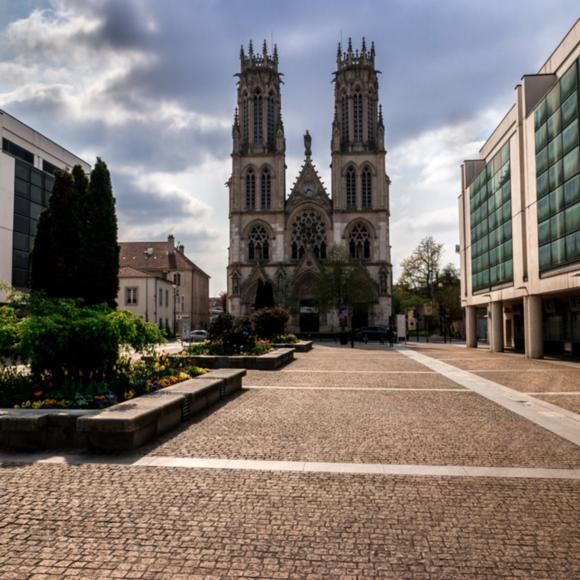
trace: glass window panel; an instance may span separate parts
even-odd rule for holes
[[[538,232],[539,244],[543,245],[543,244],[547,243],[550,239],[550,219],[540,223],[538,227]]]
[[[562,184],[564,180],[564,177],[562,161],[560,160],[550,167],[549,172],[549,189],[552,190],[556,188]]]
[[[577,84],[576,65],[574,64],[562,77],[560,81],[561,96],[561,100],[564,101],[576,88]]]
[[[543,221],[549,217],[550,209],[549,197],[544,197],[538,201],[538,220],[539,222]]]
[[[556,138],[549,143],[547,147],[548,153],[548,160],[549,164],[552,164],[559,160],[562,156],[562,137],[559,133]]]
[[[564,263],[566,260],[565,248],[566,249],[565,243],[565,239],[555,240],[551,245],[551,249],[552,265],[556,265]]]
[[[24,269],[28,269],[29,259],[29,253],[17,250],[13,250],[13,267]]]
[[[553,114],[560,105],[560,85],[556,84],[552,90],[548,94],[546,98],[546,110],[548,117]]]
[[[550,249],[552,245],[548,244],[547,245],[541,246],[539,250],[539,257],[540,269],[545,269],[551,266],[551,253]]]
[[[565,235],[566,231],[564,216],[564,212],[554,215],[549,221],[550,223],[550,235],[552,239],[563,237]]]
[[[548,140],[552,140],[556,135],[560,133],[561,129],[561,123],[560,110],[558,109],[548,118],[547,123],[547,134]]]
[[[495,174],[501,168],[502,162],[501,155],[501,151],[500,153],[496,155],[493,159],[491,164],[492,166],[492,174]]]
[[[37,224],[38,224],[37,220],[31,219],[30,222],[30,235],[32,236],[36,236],[37,230]]]
[[[509,159],[509,149],[510,145],[508,140],[503,146],[501,150],[501,154],[502,164],[505,164]]]
[[[566,240],[566,257],[568,261],[574,260],[580,258],[580,231],[567,235]]]
[[[496,206],[496,201],[495,196],[492,195],[488,200],[487,204],[488,212],[490,213],[495,210]]]
[[[512,223],[510,219],[506,224],[503,225],[503,240],[505,241],[512,238]]]
[[[487,269],[489,266],[489,252],[485,252],[481,257],[481,269]]]
[[[16,177],[24,180],[29,181],[30,179],[30,171],[31,169],[29,165],[21,162],[17,160],[15,167],[15,173]]]
[[[54,177],[49,175],[45,175],[45,190],[49,192],[49,194],[52,190],[54,183],[55,179]]]
[[[493,285],[497,283],[499,279],[499,274],[498,267],[494,266],[490,268],[489,275],[489,280],[491,285]]]
[[[548,149],[551,145],[551,144],[544,148],[536,155],[536,174],[540,174],[544,172],[548,167]]]
[[[562,104],[561,109],[562,126],[564,127],[573,120],[577,117],[577,95],[574,91]]]
[[[30,197],[32,201],[39,204],[43,204],[43,191],[41,187],[35,185],[31,185],[30,188]]]
[[[502,208],[502,222],[504,222],[511,218],[511,201],[507,201]]]
[[[15,181],[15,194],[27,198],[29,197],[29,183],[17,178]]]
[[[580,200],[580,176],[578,174],[566,182],[565,183],[563,188],[564,192],[564,199],[567,206],[571,205],[575,203]]]
[[[31,203],[30,208],[30,217],[33,219],[38,219],[40,215],[45,208],[41,205],[33,203]]]
[[[40,187],[42,186],[42,173],[35,169],[31,169],[31,183]]]
[[[580,158],[579,154],[580,150],[578,147],[568,153],[563,159],[563,178],[566,180],[570,179],[573,176],[579,171],[580,163],[579,164]]]
[[[24,288],[29,286],[29,277],[28,270],[18,268],[14,267],[12,271],[12,285],[17,288]]]
[[[510,240],[504,244],[505,250],[505,256],[509,258],[511,258],[513,255],[513,250],[512,241]]]
[[[564,187],[561,186],[550,194],[550,207],[551,213],[556,213],[562,211],[564,207]]]
[[[493,247],[497,245],[498,243],[498,237],[499,229],[496,229],[489,233],[489,247]]]
[[[546,101],[543,99],[537,107],[534,114],[535,124],[535,129],[538,130],[545,121],[547,117],[547,112]]]
[[[577,146],[579,141],[578,126],[578,120],[576,120],[571,124],[563,131],[562,136],[562,149],[564,154],[565,154],[572,150],[576,146]]]
[[[494,248],[489,251],[488,256],[489,254],[489,264],[493,266],[497,264],[499,260],[498,255],[498,248]]]
[[[504,202],[511,198],[511,181],[509,180],[503,185],[502,190],[502,202]]]
[[[30,202],[26,199],[19,196],[14,196],[14,212],[21,215],[28,217],[30,212]]]
[[[489,216],[488,222],[489,228],[490,230],[495,228],[498,224],[497,213],[494,212],[494,213]]]
[[[26,234],[29,234],[29,219],[30,218],[16,214],[14,216],[14,231]]]
[[[535,138],[536,151],[538,151],[544,147],[547,143],[547,129],[545,123],[536,131]]]
[[[548,175],[547,171],[537,177],[537,197],[540,198],[547,194],[549,190]]]
[[[13,248],[27,252],[30,250],[29,243],[29,237],[28,235],[16,232],[13,232]]]
[[[565,210],[565,224],[567,233],[572,233],[580,228],[580,203],[570,207]]]
[[[512,280],[513,278],[513,261],[510,259],[505,262],[504,267],[504,279],[507,280]]]

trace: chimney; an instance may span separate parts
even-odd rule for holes
[[[167,240],[168,246],[168,253],[172,254],[173,252],[174,254],[175,246],[175,240],[174,236],[170,234],[168,237],[168,242]]]
[[[184,254],[184,245],[182,244],[181,243],[178,247],[178,251],[183,254]]]

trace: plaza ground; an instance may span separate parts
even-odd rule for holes
[[[304,578],[332,577],[357,578],[580,578],[580,415],[580,365],[554,361],[529,361],[518,355],[498,354],[456,346],[428,344],[392,350],[380,345],[345,347],[318,345],[279,372],[248,371],[242,393],[142,450],[137,456],[0,455],[0,578],[57,577],[162,578],[219,577]]]

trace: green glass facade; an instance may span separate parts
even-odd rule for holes
[[[539,267],[541,272],[580,260],[580,170],[578,77],[579,79],[578,61],[572,65],[534,110],[539,254]]]
[[[470,187],[471,248],[472,270],[472,288],[475,292],[513,281],[511,184],[510,175],[510,154],[508,141],[502,148],[477,176]]]
[[[48,205],[48,201],[54,181],[54,176],[35,168],[27,162],[16,159],[15,164],[14,217],[12,285],[16,288],[28,288],[30,284],[29,256],[33,246],[38,218],[42,212]]]

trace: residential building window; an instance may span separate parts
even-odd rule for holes
[[[271,209],[271,176],[269,171],[267,168],[263,170],[261,178],[261,209]]]
[[[255,209],[256,201],[256,177],[253,169],[249,169],[246,175],[245,181],[246,195],[246,209]]]
[[[168,307],[169,307],[169,292],[167,288],[165,291],[165,306]]]
[[[476,291],[513,281],[511,195],[510,162],[509,140],[476,177],[470,187],[471,245],[472,269],[472,289]]]
[[[537,203],[539,254],[539,266],[541,272],[580,260],[580,154],[578,100],[578,80],[580,72],[576,61],[537,106],[534,112],[535,134]]]
[[[181,277],[180,273],[174,273],[174,283],[176,286],[180,286],[181,284]]]
[[[355,171],[353,167],[349,167],[346,174],[346,202],[347,208],[351,209],[356,208],[356,176]]]
[[[362,205],[363,209],[368,209],[372,208],[372,177],[370,172],[367,167],[362,173],[361,178]]]
[[[370,260],[370,238],[368,228],[362,223],[356,223],[352,228],[349,237],[349,247],[350,257],[361,260]]]
[[[138,288],[136,287],[128,287],[126,288],[125,289],[125,305],[137,305],[138,301]]]
[[[9,154],[30,164],[34,164],[34,154],[26,149],[7,139],[3,137],[2,142],[2,148],[4,152]]]
[[[257,225],[252,228],[249,238],[248,245],[248,259],[252,261],[269,261],[269,247],[268,236],[265,228],[261,225]]]
[[[163,304],[163,289],[159,289],[159,306],[162,306]]]

